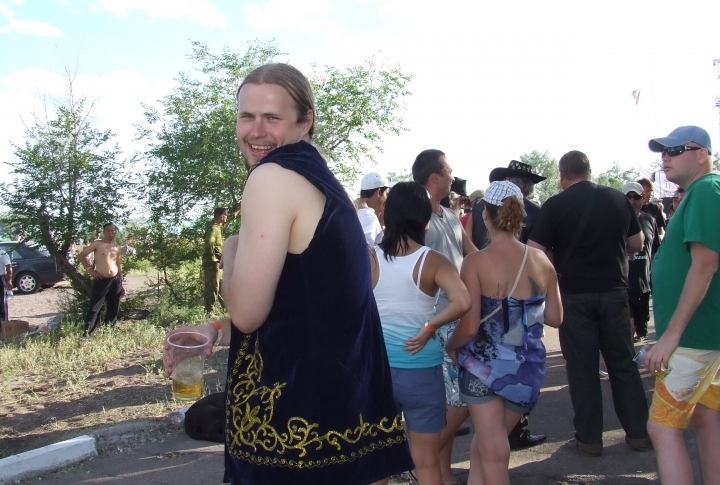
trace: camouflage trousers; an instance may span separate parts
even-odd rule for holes
[[[221,271],[216,263],[210,264],[203,263],[203,297],[205,306],[205,310],[209,313],[213,311],[216,302],[219,302],[224,309],[225,307],[224,302],[220,293]]]

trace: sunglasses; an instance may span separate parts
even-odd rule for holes
[[[636,200],[641,200],[643,196],[639,195],[638,195],[632,192],[630,192],[626,194],[626,195],[628,199]]]
[[[702,147],[697,147],[681,145],[680,146],[670,147],[665,147],[661,152],[663,156],[666,154],[671,157],[674,157],[680,155],[686,151],[696,151],[702,149]]]

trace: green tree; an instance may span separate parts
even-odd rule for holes
[[[8,162],[16,178],[12,182],[3,184],[0,196],[0,202],[8,207],[7,219],[22,229],[26,238],[46,246],[58,265],[70,279],[74,286],[89,296],[90,292],[89,280],[80,274],[67,257],[70,247],[80,236],[97,232],[104,223],[124,218],[127,214],[124,195],[132,186],[129,175],[124,170],[124,162],[118,158],[121,152],[117,144],[112,144],[113,132],[94,129],[90,120],[92,104],[86,109],[86,99],[75,99],[73,92],[73,77],[69,75],[67,98],[56,103],[53,110],[46,99],[45,116],[36,118],[35,124],[26,130],[24,146],[13,145],[16,159]]]
[[[615,160],[610,169],[596,177],[594,177],[594,182],[598,184],[612,187],[621,190],[625,183],[637,180],[639,177],[639,172],[633,168],[626,170],[620,167],[619,161]]]
[[[542,153],[534,149],[532,152],[524,154],[520,157],[520,161],[529,165],[533,168],[533,172],[545,177],[545,180],[535,185],[534,192],[534,197],[538,199],[542,205],[548,198],[562,191],[561,190],[557,161],[553,158],[549,156],[547,151]]]

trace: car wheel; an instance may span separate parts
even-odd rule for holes
[[[40,282],[38,277],[34,273],[28,272],[23,272],[18,275],[15,279],[15,285],[19,293],[26,294],[30,294],[34,293],[38,291],[40,287]]]

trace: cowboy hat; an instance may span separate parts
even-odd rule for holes
[[[521,177],[529,179],[533,183],[539,183],[547,178],[533,173],[530,165],[514,160],[512,160],[507,168],[499,167],[492,170],[489,177],[491,183],[497,181],[504,180],[509,177]]]

